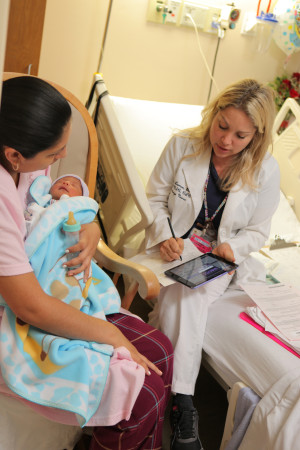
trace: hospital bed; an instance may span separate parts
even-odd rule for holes
[[[144,191],[144,187],[155,164],[165,144],[176,130],[197,125],[201,119],[202,106],[172,104],[117,97],[109,95],[103,79],[97,75],[96,100],[98,105],[91,108],[98,111],[95,120],[100,146],[98,173],[98,197],[101,207],[102,223],[106,233],[109,245],[116,251],[129,256],[138,252],[142,247],[144,229],[153,219]],[[207,369],[228,392],[229,402],[228,414],[221,449],[225,448],[232,435],[237,398],[241,388],[248,387],[262,399],[275,383],[289,373],[300,370],[300,359],[238,317],[252,302],[242,290],[229,290],[225,296],[210,307],[204,345],[203,364]],[[300,110],[299,105],[289,98],[277,116],[274,128],[274,143],[273,154],[279,163],[281,172],[281,195],[280,204],[272,222],[271,232],[267,244],[272,243],[277,235],[289,241],[300,241]],[[293,111],[294,120],[283,133],[277,132],[289,109]],[[284,265],[276,264],[276,278],[285,283],[287,270]],[[124,212],[118,205],[119,218],[110,214],[109,208],[121,198],[124,205]],[[270,260],[258,252],[255,257],[259,258],[270,272]],[[259,442],[254,442],[257,437],[252,431],[252,442],[250,448],[261,448]],[[300,287],[296,271],[292,281]]]

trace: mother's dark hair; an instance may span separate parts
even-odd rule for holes
[[[50,84],[39,78],[28,76],[22,76],[9,79],[3,82],[1,107],[0,112],[0,147],[1,157],[3,157],[3,151],[4,147],[10,147],[20,152],[24,158],[31,158],[40,152],[48,149],[55,145],[61,137],[65,127],[71,118],[71,109],[69,104],[62,94],[61,94]]]

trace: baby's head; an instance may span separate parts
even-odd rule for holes
[[[50,190],[51,195],[54,200],[58,200],[64,193],[70,197],[81,196],[83,195],[89,197],[89,192],[88,187],[82,179],[76,175],[71,174],[67,174],[60,177],[55,180],[52,184]]]

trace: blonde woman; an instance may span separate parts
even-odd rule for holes
[[[147,194],[155,219],[146,234],[146,245],[148,249],[158,245],[163,260],[170,261],[179,259],[184,247],[184,238],[197,238],[201,250],[206,249],[230,261],[235,261],[239,266],[235,274],[226,275],[212,282],[193,290],[178,283],[161,289],[157,304],[150,316],[150,323],[156,326],[169,337],[175,349],[174,370],[172,389],[174,395],[171,416],[172,431],[171,446],[172,450],[183,449],[195,450],[202,448],[198,433],[198,415],[192,401],[197,376],[200,368],[202,347],[209,305],[225,293],[228,287],[238,286],[241,282],[264,281],[264,270],[249,254],[259,250],[268,237],[271,220],[279,201],[279,169],[275,160],[267,151],[271,143],[272,127],[275,115],[274,101],[271,89],[251,79],[245,79],[230,86],[218,95],[203,111],[201,125],[178,134],[169,141],[153,171],[147,186]],[[171,238],[168,217],[171,221],[176,238]]]

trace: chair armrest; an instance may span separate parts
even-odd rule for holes
[[[104,242],[103,240],[100,240],[96,250],[95,258],[100,265],[105,268],[114,273],[127,275],[135,280],[138,285],[138,294],[145,300],[150,300],[158,296],[160,289],[160,284],[155,274],[151,270],[144,266],[127,260],[113,252]]]

